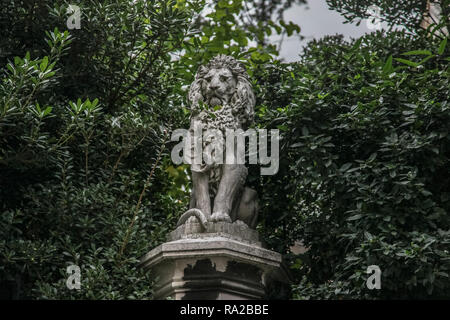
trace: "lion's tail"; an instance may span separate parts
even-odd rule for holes
[[[196,208],[192,208],[185,212],[180,218],[177,224],[177,227],[183,225],[187,220],[189,218],[193,216],[195,216],[199,221],[203,228],[205,229],[207,228],[207,224],[208,222],[206,217],[202,211]]]

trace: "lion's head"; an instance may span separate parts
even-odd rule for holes
[[[253,120],[254,113],[255,99],[247,73],[243,64],[234,58],[226,55],[219,55],[210,60],[206,66],[201,66],[198,71],[195,79],[190,88],[188,97],[192,105],[192,109],[195,110],[201,101],[209,107],[224,106],[232,109],[233,116],[235,116],[241,127],[246,128]]]

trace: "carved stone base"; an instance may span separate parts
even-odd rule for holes
[[[173,241],[183,239],[189,239],[218,237],[222,237],[232,239],[238,241],[255,245],[261,247],[262,245],[259,239],[258,231],[249,228],[246,224],[240,221],[237,221],[233,223],[223,222],[209,223],[206,230],[202,230],[200,223],[196,222],[190,222],[180,226],[175,230],[168,234],[167,239],[169,241]]]
[[[282,267],[280,254],[263,248],[257,238],[257,232],[240,223],[232,223],[222,222],[211,224],[206,232],[191,234],[192,224],[183,225],[169,235],[169,241],[152,250],[141,259],[141,266],[149,271],[156,278],[156,289],[154,297],[158,299],[170,298],[175,299],[207,299],[211,300],[234,299],[261,299],[268,298],[275,287],[278,288],[283,287],[282,282],[287,283],[287,275]]]

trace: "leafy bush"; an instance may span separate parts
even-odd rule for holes
[[[284,64],[276,60],[277,50],[265,40],[274,32],[292,34],[300,30],[295,24],[271,21],[270,15],[304,0],[274,1],[252,13],[242,0],[212,2],[211,13],[201,16],[206,1],[128,0],[89,1],[81,3],[81,30],[61,31],[66,29],[67,1],[41,1],[38,6],[28,1],[9,1],[0,8],[0,22],[3,32],[0,42],[0,295],[5,298],[60,299],[136,299],[152,297],[152,274],[143,274],[137,267],[138,258],[162,242],[188,204],[189,182],[187,166],[173,167],[169,157],[171,129],[189,126],[185,93],[199,65],[222,52],[245,61],[258,97],[256,126],[281,129],[280,172],[274,176],[259,177],[259,168],[251,166],[248,182],[258,189],[261,200],[261,222],[258,227],[270,247],[284,254],[295,276],[294,298],[442,298],[448,296],[450,260],[449,177],[449,78],[447,41],[402,33],[375,33],[349,43],[336,36],[309,43],[300,63]],[[382,290],[369,291],[365,286],[366,268],[374,263],[382,269]],[[66,288],[66,267],[72,264],[81,266],[81,291]],[[309,249],[305,254],[294,256],[288,248],[299,239]],[[332,6],[352,15],[349,20],[363,17],[338,1],[328,1]],[[388,12],[387,19],[391,25],[404,21],[411,30],[417,27],[419,20],[398,20]],[[424,1],[415,1],[412,7],[397,4],[405,13],[420,11]]]
[[[64,31],[67,18],[65,1],[44,1],[37,10],[31,2],[9,2],[2,10],[1,21],[9,21],[11,27],[2,38],[2,48],[9,48],[9,52],[3,51],[0,90],[0,204],[2,213],[0,220],[0,285],[3,297],[18,298],[83,298],[94,299],[151,298],[151,275],[144,275],[137,267],[138,259],[150,249],[162,242],[187,200],[186,192],[178,191],[176,199],[172,198],[175,182],[163,169],[167,168],[169,129],[185,121],[182,109],[173,106],[182,104],[181,94],[176,94],[179,83],[169,53],[189,35],[191,9],[178,9],[169,1],[122,1],[91,2],[81,5],[82,18],[80,30]],[[65,283],[67,278],[66,267],[72,263],[81,267],[82,290],[68,290]],[[29,20],[30,16],[39,13],[39,19]]]
[[[450,178],[448,168],[450,153],[449,145],[450,95],[447,40],[436,43],[430,39],[418,38],[414,39],[403,33],[384,34],[379,32],[348,43],[337,37],[330,37],[310,43],[300,63],[269,66],[259,72],[259,114],[261,125],[280,128],[282,133],[280,174],[263,180],[260,185],[263,201],[264,230],[271,246],[287,253],[287,248],[296,240],[301,240],[309,250],[303,255],[289,257],[298,280],[294,290],[295,298],[448,298],[450,262],[449,246],[450,240]],[[378,265],[382,272],[382,290],[367,290],[366,285],[366,268],[371,265]]]
[[[85,1],[78,4],[81,14],[81,29],[67,30],[66,23],[70,14],[67,1],[43,0],[38,3],[27,1],[7,1],[0,9],[0,23],[3,32],[0,42],[0,199],[0,295],[6,298],[97,299],[152,298],[152,275],[144,275],[137,267],[138,259],[149,250],[161,243],[187,205],[189,198],[189,182],[186,166],[173,167],[170,158],[170,132],[176,128],[188,127],[188,111],[185,99],[187,88],[192,81],[198,66],[219,53],[251,58],[250,65],[268,61],[277,51],[263,40],[273,31],[293,33],[300,30],[293,23],[279,25],[266,18],[264,29],[254,28],[247,30],[238,18],[245,9],[242,0],[213,2],[212,10],[204,18],[201,14],[206,1],[132,0]],[[66,288],[66,267],[72,264],[81,266],[81,291]],[[261,15],[284,11],[278,0],[275,4],[257,12]],[[250,40],[260,41],[255,47],[249,48]]]

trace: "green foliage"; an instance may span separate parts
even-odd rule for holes
[[[445,28],[449,31],[450,23],[450,0],[437,0],[433,1],[421,0],[397,1],[398,0],[378,0],[372,1],[362,0],[326,0],[329,7],[341,13],[346,19],[346,23],[355,21],[358,26],[363,19],[373,19],[368,12],[368,8],[372,6],[376,6],[380,8],[380,19],[386,23],[391,28],[396,27],[400,27],[416,33],[421,34],[425,31],[439,37],[445,36],[437,30]],[[427,13],[427,2],[433,2],[438,4],[442,8],[442,13],[441,21],[438,21],[434,18],[427,18],[430,25],[428,26],[422,24],[425,17],[430,16]]]
[[[143,0],[81,1],[81,29],[66,31],[67,2],[43,0],[38,5],[31,1],[7,1],[0,9],[0,155],[0,296],[8,298],[56,299],[152,299],[153,274],[145,274],[137,267],[140,256],[162,242],[188,204],[190,187],[188,166],[174,167],[170,159],[170,130],[188,127],[187,89],[199,65],[221,52],[245,61],[257,95],[256,127],[281,130],[279,174],[261,177],[257,166],[250,166],[249,183],[258,189],[261,200],[261,222],[258,227],[269,247],[285,254],[295,278],[294,298],[445,298],[450,286],[449,151],[449,49],[447,39],[402,33],[375,33],[349,43],[333,36],[307,45],[301,63],[283,64],[277,60],[277,48],[266,41],[272,33],[293,35],[299,32],[299,27],[282,19],[284,10],[304,0],[274,1],[212,1],[205,14],[206,0]],[[425,1],[371,1],[384,9],[385,20],[391,25],[400,24],[417,31]],[[366,7],[361,2],[328,0],[332,8],[342,11],[349,21],[365,18]],[[374,263],[382,269],[382,290],[369,291],[365,286],[366,268]],[[81,266],[81,291],[66,288],[66,267],[72,264]],[[300,239],[310,250],[296,257],[288,248]]]
[[[340,13],[346,18],[347,22],[355,22],[360,23],[362,19],[369,19],[371,18],[367,10],[372,5],[378,6],[381,10],[381,19],[389,24],[389,26],[400,25],[405,27],[410,30],[420,30],[420,25],[423,19],[423,15],[426,10],[427,0],[413,0],[407,1],[385,0],[378,0],[372,1],[362,0],[326,0],[331,9],[337,10]]]
[[[264,41],[274,27],[278,33],[300,31],[294,24],[274,24],[270,17],[276,11],[280,14],[297,0],[283,6],[279,0],[257,12],[267,15],[264,28],[247,30],[239,20],[250,5],[241,1],[215,1],[205,18],[203,13],[206,3],[202,0],[176,0],[138,1],[118,0],[80,2],[81,29],[67,30],[68,1],[44,1],[37,3],[30,1],[7,1],[0,9],[2,36],[0,40],[0,206],[0,296],[8,298],[67,299],[117,299],[152,298],[152,275],[145,275],[137,267],[138,259],[150,249],[161,243],[187,205],[190,191],[187,166],[173,167],[170,158],[169,135],[172,129],[189,126],[185,97],[187,89],[199,65],[218,53],[225,53],[240,57],[251,56],[254,64],[271,60],[278,52]],[[66,267],[73,263],[81,267],[81,291],[66,288]],[[252,41],[260,43],[250,49]],[[254,23],[252,16],[245,22]]]
[[[205,63],[218,54],[231,55],[247,64],[250,74],[256,65],[263,64],[274,60],[278,54],[276,46],[267,42],[268,37],[274,33],[290,36],[300,33],[300,27],[292,22],[287,23],[282,19],[284,11],[293,5],[304,3],[304,0],[274,1],[251,1],[233,0],[229,1],[221,0],[213,0],[208,7],[207,14],[195,16],[192,30],[194,35],[184,40],[183,47],[187,52],[178,59],[178,72],[185,82],[191,83],[199,65]],[[188,8],[194,7],[189,1],[178,1],[178,6]],[[280,23],[273,21],[276,13]]]
[[[172,227],[187,201],[187,191],[180,191],[176,200],[170,195],[174,182],[162,166],[167,166],[169,131],[172,126],[179,127],[186,119],[181,107],[183,98],[176,93],[179,83],[170,55],[189,36],[192,10],[178,10],[171,1],[118,1],[84,2],[80,5],[82,17],[80,30],[66,31],[67,7],[64,1],[45,1],[36,8],[32,2],[12,1],[2,8],[0,20],[16,27],[7,30],[1,40],[2,48],[1,62],[5,68],[1,70],[0,91],[0,250],[0,284],[2,297],[22,298],[95,299],[152,298],[151,275],[144,275],[137,267],[138,259],[150,249],[163,241],[165,235]],[[81,267],[82,290],[69,290],[66,286],[66,266],[76,264]],[[38,19],[29,18],[39,13]]]
[[[298,282],[294,289],[295,298],[446,298],[450,287],[450,217],[450,178],[448,168],[450,153],[449,125],[450,121],[448,51],[445,43],[421,38],[412,39],[404,33],[385,34],[378,32],[349,43],[336,36],[309,43],[301,63],[268,65],[258,73],[259,118],[262,126],[282,129],[280,170],[279,175],[263,179],[259,185],[264,196],[262,205],[264,221],[262,227],[271,246],[286,253]],[[382,269],[382,290],[366,289],[367,267],[376,264]],[[298,257],[288,253],[288,247],[300,239],[309,250]]]

